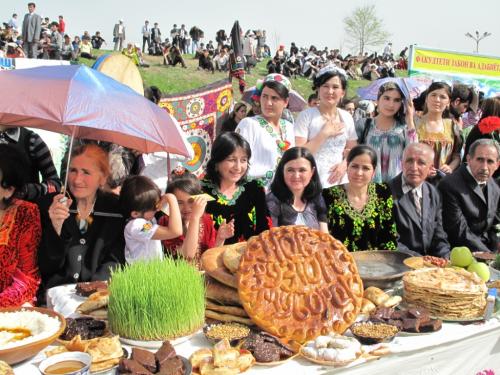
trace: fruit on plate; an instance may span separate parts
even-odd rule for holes
[[[108,289],[110,293],[108,310],[109,322],[109,327],[113,333],[129,339],[140,340],[159,340],[164,341],[192,334],[203,326],[205,315],[205,287],[203,275],[193,265],[182,259],[177,260],[167,258],[163,260],[142,261],[127,265],[112,272],[111,278]]]
[[[461,247],[456,247],[452,249],[450,257],[452,266],[464,267],[468,267],[473,261],[474,259],[471,252],[467,247],[463,246]]]
[[[467,269],[469,272],[473,272],[477,274],[482,280],[487,281],[490,279],[490,272],[488,267],[489,266],[484,263],[480,262],[475,262],[470,265]]]

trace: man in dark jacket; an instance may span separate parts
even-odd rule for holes
[[[437,190],[430,184],[426,180],[434,159],[434,151],[427,144],[413,143],[407,146],[403,154],[402,168],[403,172],[397,176],[389,183],[394,199],[394,214],[398,235],[398,250],[404,252],[413,251],[422,255],[431,255],[441,257],[445,257],[449,254],[450,246],[442,226],[441,199]]]

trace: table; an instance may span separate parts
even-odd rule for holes
[[[276,367],[260,366],[254,366],[244,374],[274,373],[291,375],[296,374],[345,374],[354,375],[358,374],[383,375],[440,375],[444,374],[457,375],[487,375],[500,374],[500,318],[498,314],[486,322],[477,322],[466,325],[444,322],[441,330],[433,333],[415,335],[400,333],[388,346],[392,353],[377,360],[359,364],[352,364],[344,368],[338,368],[316,365],[303,358],[296,358]],[[211,346],[200,331],[187,341],[175,346],[177,353],[187,358],[197,349]],[[78,297],[71,297],[72,291],[70,286],[63,286],[58,296],[67,295],[69,299],[59,297],[53,304],[56,310],[66,315],[75,310],[74,304],[79,303]],[[30,375],[37,374],[38,370],[34,364],[42,360],[45,356],[41,353],[34,358],[24,363],[14,366],[15,375]],[[495,373],[484,373],[485,370],[493,370]],[[128,345],[123,346],[130,349]]]

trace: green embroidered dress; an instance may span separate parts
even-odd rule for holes
[[[226,240],[224,244],[230,244],[245,241],[252,236],[260,234],[263,231],[268,229],[272,226],[271,221],[266,203],[266,199],[264,189],[256,180],[248,181],[239,186],[231,199],[227,199],[219,190],[217,186],[207,179],[201,181],[204,192],[215,198],[215,201],[208,202],[205,210],[211,217],[214,223],[215,228],[218,229],[224,218],[228,224],[234,217],[234,224],[235,232],[234,236]]]
[[[397,238],[396,225],[393,216],[393,201],[390,189],[387,185],[372,183],[368,186],[368,201],[362,212],[353,209],[348,200],[345,185],[336,186],[323,190],[323,195],[327,208],[327,221],[330,234],[337,239],[344,243],[349,251],[370,250],[395,250],[397,247]]]

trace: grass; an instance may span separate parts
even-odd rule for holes
[[[151,66],[148,68],[139,68],[141,75],[146,86],[157,86],[165,94],[174,94],[205,86],[216,81],[224,79],[228,77],[228,73],[216,72],[213,74],[209,72],[197,70],[198,61],[193,59],[193,55],[183,55],[187,68],[182,68],[179,64],[175,67],[163,65],[163,57],[145,55],[145,61]],[[269,59],[265,59],[257,64],[252,70],[251,74],[246,74],[247,87],[254,86],[257,80],[263,78],[267,73],[266,65]],[[291,79],[293,89],[297,91],[306,99],[312,92],[312,81],[301,77]],[[358,89],[369,85],[370,81],[363,79],[358,81],[352,80],[348,80],[347,98],[355,97]],[[233,80],[233,90],[237,101],[240,97],[237,80]],[[98,56],[104,54],[116,52],[105,50],[93,50]],[[90,66],[95,62],[81,57],[80,62]],[[407,76],[406,71],[397,71],[397,76]]]
[[[108,311],[110,328],[112,332],[126,338],[140,340],[161,340],[172,339],[190,334],[199,329],[204,324],[205,302],[205,289],[203,276],[193,265],[182,259],[176,260],[168,258],[163,260],[139,261],[115,270],[112,274],[109,287],[110,295]]]

